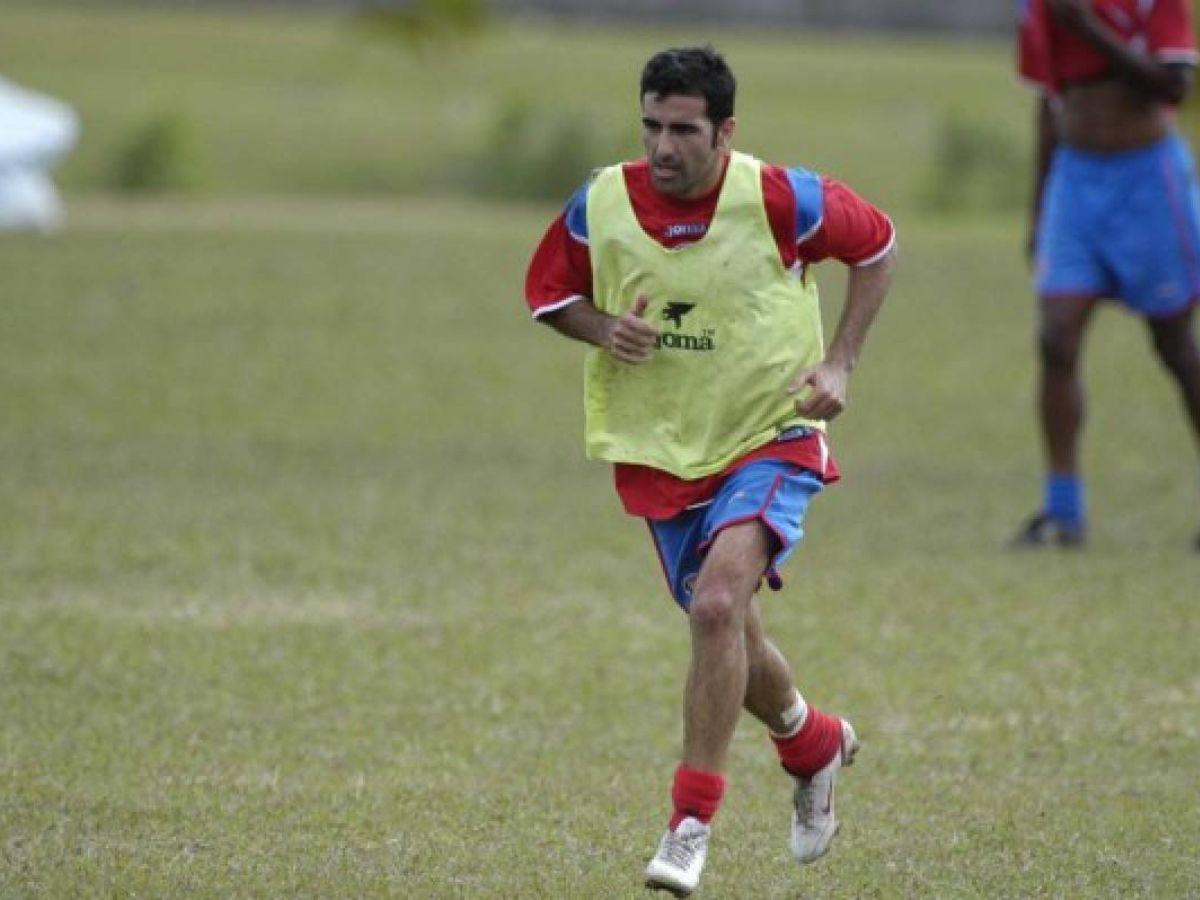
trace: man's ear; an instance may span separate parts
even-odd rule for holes
[[[735,117],[730,117],[721,123],[716,132],[716,144],[720,149],[727,150],[731,147],[733,136],[736,129],[736,121]]]

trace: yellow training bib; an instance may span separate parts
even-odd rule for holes
[[[796,372],[823,359],[823,341],[817,289],[784,268],[764,207],[760,161],[733,151],[709,231],[695,243],[668,250],[646,233],[635,217],[620,165],[600,170],[588,193],[587,215],[595,306],[615,316],[630,308],[640,293],[650,298],[645,316],[663,332],[651,361],[641,365],[622,364],[600,348],[591,349],[585,363],[586,451],[590,458],[647,465],[690,480],[719,472],[739,457],[774,439],[781,430],[801,424],[824,428],[824,424],[799,417],[785,387]]]

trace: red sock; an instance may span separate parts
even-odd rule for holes
[[[718,810],[726,785],[725,779],[722,775],[688,768],[680,765],[675,772],[672,790],[672,798],[674,811],[669,824],[670,829],[674,830],[684,818],[693,817],[705,824],[709,823]]]
[[[841,719],[823,713],[810,705],[804,724],[796,734],[787,738],[780,738],[772,735],[783,768],[794,777],[809,778],[830,762],[840,750],[842,737]]]

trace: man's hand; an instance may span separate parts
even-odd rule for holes
[[[846,398],[849,376],[849,371],[846,367],[828,361],[799,371],[789,384],[787,391],[793,395],[806,392],[805,396],[796,398],[795,407],[797,413],[806,418],[817,420],[831,420],[843,411],[846,405]]]
[[[610,326],[607,338],[604,344],[606,350],[618,360],[631,364],[639,364],[647,362],[653,354],[660,331],[657,327],[643,319],[650,299],[644,295],[638,295],[632,308],[620,316],[610,320]]]
[[[1093,32],[1099,23],[1090,0],[1046,0],[1047,7],[1054,17],[1065,27],[1082,35],[1087,35]]]
[[[850,268],[847,283],[846,300],[832,340],[822,362],[797,372],[788,384],[787,393],[795,396],[794,405],[798,415],[817,420],[832,420],[845,409],[849,377],[858,357],[867,332],[881,305],[889,287],[896,258],[895,249],[891,246],[884,255],[871,263]]]

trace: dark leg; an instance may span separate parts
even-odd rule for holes
[[[1148,323],[1154,347],[1158,357],[1175,381],[1179,389],[1182,403],[1190,420],[1197,444],[1200,449],[1200,352],[1191,328],[1193,309],[1190,308],[1179,315],[1164,319],[1150,319]],[[1195,540],[1195,549],[1200,552],[1200,533]]]
[[[1011,545],[1015,547],[1042,547],[1052,542],[1063,547],[1080,547],[1084,541],[1084,524],[1079,511],[1078,447],[1084,416],[1084,391],[1079,368],[1084,333],[1097,301],[1093,296],[1058,296],[1051,298],[1041,297],[1038,339],[1040,370],[1038,408],[1047,466],[1046,495],[1043,507],[1020,528]]]
[[[1184,407],[1189,417],[1197,443],[1200,448],[1200,354],[1191,327],[1193,308],[1189,309],[1180,314],[1169,318],[1147,320],[1157,356],[1178,385]]]
[[[1078,472],[1078,443],[1084,417],[1085,397],[1079,367],[1084,332],[1096,304],[1095,297],[1057,297],[1040,299],[1039,343],[1041,370],[1039,390],[1039,411],[1048,468],[1052,474],[1072,475]]]

